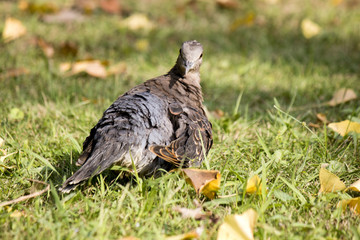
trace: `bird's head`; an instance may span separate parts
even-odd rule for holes
[[[181,75],[185,76],[189,73],[199,73],[199,69],[201,65],[202,62],[203,48],[201,44],[195,40],[190,40],[192,41],[187,41],[183,43],[180,49],[179,54],[177,61],[177,66],[180,71]]]

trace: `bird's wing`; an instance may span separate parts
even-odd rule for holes
[[[176,139],[166,146],[156,145],[150,146],[150,150],[159,157],[179,167],[199,166],[204,158],[204,154],[206,155],[210,149],[213,143],[212,136],[211,124],[205,115],[202,110],[189,107],[183,109],[181,112],[178,105],[173,105],[173,109],[171,105],[169,111],[176,117],[175,124],[177,128],[175,133]],[[205,154],[203,151],[204,148]]]
[[[173,134],[173,128],[171,123],[167,116],[167,102],[147,92],[144,92],[131,95],[125,95],[121,97],[116,101],[105,111],[103,116],[97,124],[91,131],[90,135],[86,140],[84,146],[84,152],[80,157],[78,162],[82,163],[82,167],[63,183],[62,192],[68,192],[79,183],[95,175],[100,173],[111,166],[115,163],[125,167],[132,167],[133,162],[139,168],[145,166],[154,159],[154,155],[148,151],[147,146],[155,144],[170,144],[170,138]]]

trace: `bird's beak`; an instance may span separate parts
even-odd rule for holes
[[[193,65],[193,63],[189,61],[187,61],[184,63],[185,67],[185,75],[192,69]]]

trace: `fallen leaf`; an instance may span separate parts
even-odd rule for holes
[[[348,187],[348,190],[357,191],[355,192],[360,192],[360,179],[358,180],[352,184]]]
[[[342,0],[331,0],[331,4],[334,6],[338,6],[344,1]]]
[[[246,193],[251,193],[249,194],[258,193],[261,191],[261,180],[258,175],[253,175],[247,182],[246,189]]]
[[[151,30],[154,28],[154,24],[150,21],[146,15],[140,13],[136,13],[121,21],[120,25],[133,31],[136,31],[141,30],[146,32]]]
[[[23,119],[25,114],[24,113],[23,111],[18,108],[13,108],[10,111],[9,115],[8,113],[8,119],[11,120],[21,120]]]
[[[216,3],[218,7],[228,9],[236,9],[238,6],[238,2],[234,0],[216,0]]]
[[[110,65],[108,69],[107,70],[107,74],[108,76],[111,75],[121,74],[126,72],[127,66],[125,62],[119,62],[113,65]]]
[[[302,19],[301,26],[302,32],[305,38],[308,39],[309,39],[317,35],[321,32],[321,28],[320,26],[309,19],[304,19],[303,21]]]
[[[38,38],[36,41],[38,46],[41,48],[44,54],[47,58],[52,58],[54,55],[55,51],[53,47],[48,43],[43,40],[44,39]]]
[[[343,208],[341,209],[345,210],[347,206],[349,207],[351,211],[352,211],[356,214],[360,214],[360,197],[356,197],[358,198],[354,198],[345,200],[341,200],[338,204],[337,206]]]
[[[70,70],[72,66],[70,62],[66,62],[64,63],[60,63],[59,68],[60,72],[62,73],[66,72]]]
[[[344,136],[351,132],[360,133],[360,124],[356,122],[352,122],[348,120],[345,120],[345,121],[330,123],[328,126],[328,127],[342,136]]]
[[[78,52],[78,48],[76,44],[72,42],[68,42],[68,41],[61,44],[60,45],[57,50],[57,52],[59,55],[66,56],[70,56],[74,57],[76,56]]]
[[[346,88],[342,88],[334,93],[333,97],[328,103],[327,101],[327,105],[331,106],[335,106],[339,104],[347,102],[352,100],[357,99],[357,96],[355,92],[351,89]]]
[[[217,240],[250,240],[254,239],[253,233],[254,229],[257,219],[257,212],[252,209],[247,209],[243,214],[239,215],[232,215],[226,216],[223,224],[219,228],[218,233]]]
[[[14,210],[10,215],[10,217],[17,218],[22,217],[26,217],[27,215],[25,211],[24,210],[18,211],[20,210]]]
[[[200,238],[200,234],[201,235],[203,231],[203,227],[198,227],[197,229],[184,234],[177,235],[173,236],[166,237],[165,240],[185,240],[196,239]]]
[[[30,73],[31,72],[27,69],[22,67],[18,68],[15,68],[6,70],[5,72],[0,75],[0,76],[1,79],[5,79],[15,77],[22,75],[25,75]]]
[[[222,119],[220,118],[224,117],[225,114],[224,113],[221,109],[215,109],[214,111],[210,111],[210,114],[216,119]]]
[[[148,50],[149,48],[149,41],[146,39],[139,39],[141,40],[137,40],[135,43],[135,49],[139,51],[144,52]]]
[[[25,0],[20,0],[18,4],[18,8],[23,11],[26,11],[33,14],[34,13],[42,14],[47,13],[54,13],[58,11],[58,8],[54,3],[50,2],[39,3],[29,2]]]
[[[251,12],[252,13],[248,13],[245,17],[241,17],[234,20],[234,21],[230,26],[230,31],[232,32],[239,28],[241,26],[250,26],[254,24],[255,18],[255,14]]]
[[[104,11],[111,14],[117,14],[121,13],[121,6],[119,2],[119,0],[100,0],[100,8]]]
[[[319,114],[316,114],[317,119],[323,123],[326,124],[329,122],[327,119],[326,115],[322,113],[317,113]]]
[[[181,171],[187,176],[186,181],[193,186],[196,191],[197,195],[198,194],[202,193],[203,194],[210,199],[214,199],[216,194],[216,193],[220,188],[221,175],[220,175],[219,171],[215,170],[211,170],[191,169],[182,169]]]
[[[94,10],[96,10],[98,8],[99,2],[98,0],[75,0],[74,5],[76,8],[81,10],[86,14],[92,14]]]
[[[319,178],[321,187],[319,192],[321,193],[322,192],[326,193],[340,191],[345,189],[346,187],[344,183],[344,182],[341,181],[339,177],[334,174],[330,172],[326,169],[324,168],[320,168]]]
[[[140,240],[140,239],[135,237],[129,236],[125,237],[124,237],[118,240]]]
[[[4,31],[3,29],[2,37],[5,43],[15,39],[20,37],[26,34],[26,29],[22,22],[14,18],[8,17],[5,22]]]
[[[42,19],[43,19],[44,22],[49,23],[65,23],[76,22],[80,22],[84,21],[85,17],[80,13],[74,10],[68,9],[64,9],[59,12],[55,14],[44,15]]]
[[[311,123],[311,122],[307,125],[310,127],[316,128],[320,128],[321,126],[319,124]]]
[[[200,220],[203,219],[208,216],[211,216],[211,213],[204,213],[201,207],[200,207],[193,209],[184,208],[179,206],[175,206],[174,208],[173,206],[173,210],[178,212],[181,213],[183,219],[184,218],[192,218],[196,220]]]
[[[266,3],[274,5],[278,3],[280,1],[278,0],[264,0]]]
[[[65,72],[70,71],[70,76],[73,75],[83,72],[84,72],[91,76],[100,78],[104,78],[107,76],[107,72],[104,64],[99,60],[82,60],[84,61],[79,61],[72,64],[68,63],[62,63],[59,68],[61,72]]]

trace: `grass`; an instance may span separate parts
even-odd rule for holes
[[[220,9],[212,2],[204,1],[188,4],[184,1],[168,2],[156,0],[152,1],[122,1],[125,15],[140,12],[147,14],[157,25],[150,33],[129,31],[119,27],[119,18],[96,10],[85,22],[68,24],[50,24],[40,21],[39,15],[20,11],[13,1],[0,1],[0,20],[12,16],[22,21],[28,29],[28,35],[13,42],[0,44],[0,74],[11,68],[26,67],[31,74],[0,79],[0,136],[6,143],[0,148],[14,154],[0,161],[0,203],[40,190],[44,187],[26,179],[37,179],[51,184],[51,191],[41,196],[0,209],[0,239],[118,239],[124,236],[133,236],[142,239],[158,239],[187,232],[204,225],[203,239],[216,239],[218,228],[224,216],[243,212],[251,207],[260,214],[254,236],[258,239],[360,239],[360,218],[349,211],[341,212],[336,208],[337,201],[349,197],[350,193],[338,193],[318,195],[320,185],[318,177],[320,166],[324,163],[348,185],[360,178],[359,139],[355,134],[342,138],[326,127],[309,131],[302,123],[316,122],[316,113],[325,113],[330,121],[352,120],[359,121],[360,109],[358,100],[333,107],[328,107],[320,104],[330,99],[335,90],[345,87],[351,88],[359,94],[360,60],[360,14],[358,1],[345,1],[336,7],[329,1],[280,1],[276,5],[264,1],[251,1],[239,2],[239,8],[234,10]],[[233,198],[209,200],[199,195],[175,172],[156,179],[133,179],[128,183],[116,181],[112,174],[102,174],[69,195],[61,195],[55,190],[77,169],[74,164],[80,153],[82,143],[105,109],[122,93],[145,80],[162,74],[169,70],[175,61],[181,41],[196,39],[204,45],[204,63],[201,70],[205,104],[210,112],[220,108],[226,114],[219,119],[210,116],[213,125],[214,145],[208,156],[210,168],[221,171],[222,183],[219,195],[238,194]],[[85,75],[66,77],[57,71],[59,63],[90,57],[115,63],[123,60],[128,66],[125,74],[99,79]],[[68,41],[76,43],[79,51],[76,57],[56,56],[49,61],[33,43],[35,35],[55,45]],[[194,200],[201,202],[205,209],[218,217],[219,221],[185,219],[171,209],[175,206],[195,208]],[[300,21],[307,17],[322,26],[322,33],[312,39],[304,39],[300,29]],[[257,173],[264,181],[261,195],[245,195],[243,189],[247,179]],[[234,31],[228,31],[235,19],[244,19],[252,12],[255,16],[254,24],[240,26]],[[136,49],[136,41],[145,39],[150,44],[149,48],[141,51]],[[24,113],[24,117],[17,120],[11,117],[11,112],[15,107]]]

